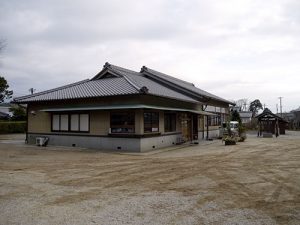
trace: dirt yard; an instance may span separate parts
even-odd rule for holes
[[[262,224],[266,225],[271,224],[293,225],[300,224],[300,132],[288,132],[288,135],[277,138],[257,138],[253,136],[249,136],[246,142],[233,146],[224,146],[220,140],[201,143],[197,146],[140,154],[126,154],[108,153],[91,150],[57,147],[40,147],[24,145],[17,137],[0,136],[0,225],[21,224],[25,225],[34,224],[42,225],[47,224],[79,225],[100,224],[106,225],[129,224],[165,225],[170,224],[186,225],[197,224],[243,224],[252,225]]]

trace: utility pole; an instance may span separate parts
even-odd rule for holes
[[[280,112],[282,118],[282,98],[284,97],[278,97],[280,101]]]
[[[278,114],[278,104],[276,104],[276,114]]]

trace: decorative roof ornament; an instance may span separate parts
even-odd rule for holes
[[[149,90],[146,86],[142,86],[144,87],[141,87],[140,92],[146,94],[150,91]]]
[[[110,68],[111,66],[111,64],[107,62],[106,62],[103,67],[104,68]]]

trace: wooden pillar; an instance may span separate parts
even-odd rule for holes
[[[206,136],[206,140],[210,139],[209,138],[209,116],[206,116],[207,119],[206,124],[206,129],[207,127],[206,131],[207,135]]]

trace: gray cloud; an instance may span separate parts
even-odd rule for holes
[[[0,2],[0,37],[6,39],[7,46],[2,55],[0,68],[17,94],[27,94],[30,87],[42,90],[91,77],[98,72],[106,61],[138,71],[143,64],[195,83],[201,88],[206,89],[229,99],[242,98],[265,98],[265,89],[273,93],[273,97],[266,99],[274,109],[277,95],[284,96],[287,103],[286,109],[297,108],[300,101],[294,97],[300,95],[298,87],[300,67],[299,63],[300,53],[300,19],[299,15],[300,5],[297,0],[274,0],[270,1],[248,0],[213,1],[198,0],[184,1],[180,0],[172,1],[162,0],[146,1],[94,0],[86,1],[30,0],[26,1],[4,0]],[[230,91],[234,87],[235,95]]]

